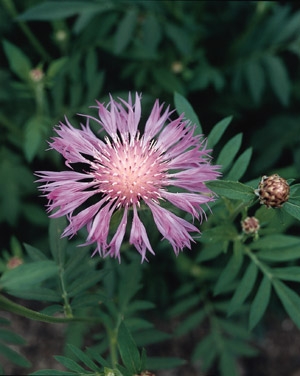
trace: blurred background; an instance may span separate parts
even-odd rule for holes
[[[156,98],[173,106],[174,92],[178,92],[190,101],[201,122],[205,134],[209,133],[214,124],[223,118],[232,115],[233,120],[226,134],[227,139],[240,132],[244,133],[243,148],[253,147],[253,157],[243,181],[276,172],[287,179],[300,177],[300,3],[292,1],[183,1],[60,0],[52,1],[29,0],[0,0],[0,221],[1,225],[0,246],[1,251],[0,272],[6,269],[9,258],[22,254],[22,244],[27,243],[38,248],[44,247],[47,241],[49,220],[45,212],[45,199],[39,196],[33,172],[37,170],[51,170],[64,167],[57,153],[46,152],[48,139],[53,135],[53,127],[66,115],[74,124],[78,123],[77,113],[87,113],[96,100],[107,101],[109,94],[127,98],[129,92],[142,92],[144,111],[149,110]],[[292,352],[300,346],[299,335],[291,323],[287,322],[285,328],[275,320],[269,338],[276,355],[266,352],[256,371],[248,375],[300,375],[295,370],[300,369],[299,351]],[[295,364],[293,370],[278,373],[268,370],[268,358],[273,364],[283,351],[286,363]],[[287,327],[295,336],[292,345],[290,336],[277,348],[279,338],[284,339]],[[293,348],[290,355],[284,352]],[[261,362],[265,368],[260,372]],[[160,303],[165,304],[162,296]]]

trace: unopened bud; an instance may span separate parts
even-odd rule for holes
[[[259,220],[257,218],[253,217],[246,217],[241,223],[242,229],[245,234],[256,234],[260,228]]]
[[[265,205],[269,208],[280,208],[289,198],[290,187],[285,179],[281,178],[278,174],[276,174],[269,176],[263,176],[259,184],[258,189],[255,190],[255,194],[259,197],[260,203]]]
[[[29,72],[30,76],[30,79],[31,77],[32,81],[36,82],[40,82],[44,77],[44,73],[43,72],[40,68],[35,68],[37,69],[33,69]]]
[[[17,267],[22,264],[23,264],[23,260],[20,258],[16,256],[12,257],[7,263],[7,265],[6,265],[8,269],[13,269]]]

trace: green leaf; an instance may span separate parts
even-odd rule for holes
[[[41,143],[44,138],[46,131],[48,123],[44,118],[38,116],[34,116],[27,120],[24,125],[24,135],[25,133],[24,146],[23,144],[25,156],[28,162],[31,162],[36,155],[39,149]]]
[[[0,354],[4,357],[8,359],[12,364],[15,364],[21,367],[26,367],[26,368],[31,366],[31,364],[28,360],[18,353],[10,348],[0,343]]]
[[[288,106],[290,95],[291,89],[291,85],[287,70],[285,66],[280,58],[276,56],[268,54],[264,54],[263,57],[263,61],[265,65],[266,72],[269,77],[270,84],[275,94],[279,100],[284,106]]]
[[[139,352],[135,343],[133,339],[124,322],[122,321],[119,327],[118,336],[118,345],[121,357],[124,365],[128,370],[134,374],[136,374],[140,372],[141,361]]]
[[[272,268],[272,273],[276,278],[285,280],[289,281],[300,282],[300,267],[298,266],[290,266],[286,267]]]
[[[201,124],[198,117],[193,108],[186,98],[177,92],[175,92],[174,95],[174,101],[177,112],[180,116],[183,112],[184,114],[184,118],[190,121],[192,125],[196,124],[195,134],[202,134],[202,129]]]
[[[168,369],[181,366],[185,364],[187,362],[184,360],[179,358],[171,357],[147,357],[146,362],[146,368],[148,369],[155,370],[159,370]]]
[[[74,361],[73,360],[68,358],[64,356],[54,356],[55,359],[64,366],[68,369],[77,373],[84,373],[86,372],[85,369],[80,366]]]
[[[216,180],[214,181],[210,181],[206,183],[209,188],[218,195],[226,197],[230,199],[242,200],[243,201],[248,202],[256,198],[256,196],[252,187],[246,185],[239,182],[230,181],[222,180]]]
[[[188,55],[191,54],[192,50],[192,40],[191,35],[186,32],[184,28],[168,22],[166,22],[165,25],[165,30],[167,35],[172,41],[175,45],[179,52],[184,55]]]
[[[100,370],[98,366],[94,363],[88,355],[87,355],[81,350],[75,346],[71,344],[68,344],[69,349],[73,352],[74,355],[90,369],[96,372],[99,372]]]
[[[34,261],[38,261],[47,260],[47,258],[45,254],[43,252],[36,248],[28,244],[25,243],[23,244],[26,251],[26,252],[33,262]]]
[[[225,267],[223,269],[220,275],[215,284],[214,289],[214,294],[217,295],[223,292],[227,289],[229,283],[231,283],[235,278],[239,272],[242,266],[243,262],[243,254],[241,250],[237,249],[232,255],[229,260]]]
[[[280,281],[278,280],[273,280],[273,285],[276,292],[280,300],[286,311],[299,329],[300,329],[300,299],[299,295],[297,295],[295,291],[291,290],[290,288]]]
[[[17,19],[23,21],[36,20],[47,21],[66,18],[66,17],[70,17],[75,15],[93,11],[95,13],[102,10],[102,8],[107,9],[110,5],[108,1],[103,4],[92,1],[70,1],[66,0],[62,2],[59,2],[59,7],[57,1],[48,1],[44,3],[34,6],[28,9],[22,14],[17,17]]]
[[[6,329],[0,328],[0,341],[7,343],[21,345],[26,343],[26,341],[20,336]]]
[[[22,51],[22,50],[17,47],[9,42],[5,40],[3,40],[3,48],[9,62],[10,69],[20,78],[23,80],[28,80],[29,78],[29,73],[31,69],[31,63],[29,59],[27,57]]]
[[[260,102],[265,86],[265,73],[258,59],[255,60],[253,59],[247,61],[245,69],[245,74],[248,86],[252,97],[254,102],[257,104]]]
[[[155,52],[162,37],[161,28],[158,19],[155,15],[151,13],[147,13],[144,20],[143,25],[143,39],[144,45],[146,50],[153,53]]]
[[[207,138],[208,140],[208,148],[210,149],[214,147],[219,141],[231,122],[232,120],[232,116],[228,116],[230,117],[227,117],[218,122],[212,129],[210,133]]]
[[[211,333],[202,339],[196,346],[192,354],[192,361],[195,362],[201,360],[202,367],[203,371],[207,371],[211,366],[216,358],[218,354],[217,352],[218,350],[215,341],[213,333]]]
[[[238,376],[237,368],[237,364],[234,356],[229,352],[225,350],[221,354],[220,360],[219,364],[220,376]]]
[[[177,92],[182,94],[183,96],[186,92],[186,87],[184,86],[180,77],[173,73],[169,68],[162,66],[158,67],[151,71],[151,75],[152,74],[156,84],[163,89],[170,93],[172,93]],[[195,134],[198,134],[198,127],[196,127]],[[188,118],[188,116],[186,113],[186,117]]]
[[[283,206],[283,210],[289,214],[294,217],[298,220],[300,220],[300,202],[292,199],[288,200]]]
[[[259,250],[257,257],[264,260],[271,261],[285,261],[292,260],[300,258],[300,239],[295,236],[280,234],[273,234],[271,235],[267,235],[250,244],[249,247],[254,250]]]
[[[50,220],[49,231],[49,235],[50,247],[51,253],[55,261],[58,265],[64,265],[65,259],[65,252],[67,244],[67,238],[61,238],[61,236],[66,226],[66,221],[65,217],[61,217],[59,218],[51,218]]]
[[[237,181],[243,176],[247,169],[252,155],[252,148],[250,147],[241,154],[234,163],[231,169],[227,175],[225,179],[230,180]]]
[[[268,305],[270,299],[271,293],[271,283],[269,277],[265,275],[259,287],[256,295],[252,302],[250,310],[249,319],[249,329],[252,330],[257,324],[260,320],[264,314]]]
[[[30,374],[30,376],[74,376],[76,375],[74,372],[58,370],[50,369],[44,369],[46,370],[42,370],[36,371]]]
[[[231,315],[239,309],[242,305],[248,296],[251,292],[254,286],[257,276],[258,270],[256,265],[252,262],[251,262],[237,287],[235,292],[229,304],[228,311],[228,315]]]
[[[253,347],[244,341],[239,339],[233,338],[229,338],[231,339],[226,339],[225,345],[226,349],[230,351],[230,353],[234,354],[239,357],[244,356],[248,357],[255,356],[258,354],[258,350]]]
[[[137,16],[137,10],[134,8],[129,8],[125,14],[124,18],[119,22],[117,30],[114,37],[114,48],[113,46],[114,53],[119,54],[124,51],[129,44],[132,39],[132,37],[134,30],[136,26]]]
[[[222,171],[224,172],[230,166],[239,150],[242,142],[242,133],[239,133],[228,141],[222,149],[217,159],[216,164],[222,166]]]
[[[83,275],[78,279],[73,281],[73,283],[68,286],[68,295],[69,297],[73,297],[85,290],[86,290],[90,287],[95,286],[103,277],[103,272],[102,274],[100,270],[95,272]]]
[[[201,324],[203,320],[204,320],[206,316],[206,312],[203,310],[198,310],[198,311],[191,314],[185,319],[184,319],[176,329],[175,332],[176,336],[180,336],[185,334],[192,330],[194,328]]]
[[[87,348],[86,350],[86,354],[89,356],[99,364],[104,367],[108,367],[110,366],[109,362],[104,359],[98,352],[98,351],[92,348]]]
[[[25,291],[47,279],[56,275],[58,271],[56,265],[53,261],[47,260],[18,265],[20,266],[16,268],[4,272],[0,279],[1,288],[7,291],[13,290],[14,291]]]
[[[175,305],[169,310],[169,314],[173,316],[181,314],[187,311],[191,308],[197,305],[199,302],[198,296],[192,295],[194,296],[188,296]]]

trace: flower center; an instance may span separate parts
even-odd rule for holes
[[[123,138],[122,142],[118,139],[112,143],[106,138],[106,148],[101,151],[101,155],[97,156],[94,166],[95,170],[95,176],[99,183],[99,190],[111,200],[117,200],[117,205],[128,206],[139,203],[141,199],[145,201],[152,200],[156,200],[161,197],[159,191],[165,183],[166,171],[165,164],[161,161],[162,157],[155,147],[154,143],[145,145],[142,138],[129,141]]]

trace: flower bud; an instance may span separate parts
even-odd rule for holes
[[[241,223],[242,229],[245,234],[256,234],[260,228],[259,220],[257,218],[253,217],[246,217]]]
[[[255,194],[259,197],[260,203],[265,205],[269,208],[279,208],[288,200],[289,196],[290,188],[286,180],[282,178],[277,174],[269,176],[263,176],[257,190],[255,190]]]

